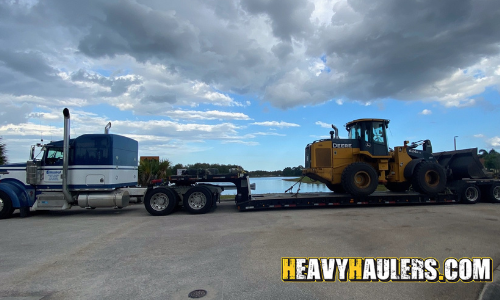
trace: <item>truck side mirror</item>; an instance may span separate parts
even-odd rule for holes
[[[31,146],[29,159],[32,160],[34,160],[34,154],[35,146]]]

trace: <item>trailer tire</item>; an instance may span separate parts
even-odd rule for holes
[[[489,187],[488,192],[488,198],[490,202],[495,203],[500,203],[500,183],[494,183]]]
[[[389,191],[394,192],[405,192],[409,190],[411,183],[409,182],[387,182],[385,185],[385,186]]]
[[[446,187],[446,175],[444,170],[439,164],[431,162],[423,161],[416,166],[412,178],[412,186],[415,191],[420,193],[429,195],[434,196],[443,191]]]
[[[205,187],[199,186],[195,186],[186,192],[183,197],[183,205],[185,209],[189,212],[193,214],[203,214],[209,212],[212,207],[212,195],[209,189]]]
[[[327,183],[326,185],[328,189],[335,193],[346,193],[345,189],[343,188],[342,184],[333,184]]]
[[[0,192],[0,219],[4,219],[9,218],[11,217],[15,209],[13,207],[12,202],[10,198],[5,192],[1,191]]]
[[[356,197],[368,196],[373,193],[376,189],[378,185],[378,176],[376,170],[370,165],[366,163],[362,162],[357,162],[349,165],[345,168],[343,172],[341,177],[342,185],[346,192]]]
[[[478,202],[481,198],[481,192],[478,186],[474,184],[467,184],[461,188],[460,199],[461,203],[468,204],[474,204]]]
[[[162,216],[170,214],[175,209],[177,202],[177,198],[175,194],[171,189],[165,188],[157,188],[147,193],[144,199],[144,204],[146,209],[151,215],[156,216]]]

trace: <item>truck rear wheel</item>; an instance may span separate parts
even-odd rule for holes
[[[327,188],[333,192],[336,193],[344,193],[346,192],[342,185],[343,184],[326,184]]]
[[[15,209],[13,208],[11,199],[10,198],[5,192],[1,191],[0,192],[0,219],[3,219],[10,218]]]
[[[151,215],[158,216],[162,216],[170,214],[176,206],[178,200],[175,193],[171,189],[165,188],[157,188],[146,194],[144,201],[145,208]]]
[[[212,196],[210,191],[207,187],[195,186],[186,192],[183,197],[183,205],[186,210],[193,214],[203,214],[209,212],[212,207]]]
[[[430,162],[425,162],[425,161],[418,164],[415,168],[412,178],[412,184],[414,190],[420,193],[429,195],[433,196],[443,191],[446,187],[446,175],[444,170],[439,164]]]
[[[488,191],[488,195],[489,201],[493,202],[494,203],[500,203],[500,183],[493,183],[489,189]]]
[[[477,203],[480,199],[481,197],[481,193],[479,187],[474,184],[466,184],[462,189],[460,195],[461,202],[467,204],[473,204]]]
[[[343,171],[341,181],[342,181],[342,185],[346,192],[354,196],[366,196],[372,194],[376,189],[378,185],[378,178],[377,173],[374,168],[370,165],[366,163],[360,162],[349,164]]]

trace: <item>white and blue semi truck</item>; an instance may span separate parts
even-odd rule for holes
[[[11,216],[15,209],[19,209],[22,216],[26,216],[30,210],[53,210],[68,209],[75,205],[84,208],[110,207],[123,208],[129,204],[130,197],[127,187],[137,186],[138,172],[138,141],[122,136],[107,133],[110,125],[106,126],[104,134],[85,134],[70,140],[70,114],[67,108],[63,110],[64,120],[64,140],[41,145],[40,153],[35,153],[35,145],[31,149],[30,160],[25,163],[4,165],[0,166],[0,219],[7,218]]]

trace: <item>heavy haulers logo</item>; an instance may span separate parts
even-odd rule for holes
[[[489,258],[447,258],[443,263],[443,273],[439,272],[440,266],[439,261],[433,258],[360,258],[282,258],[282,281],[303,281],[307,282],[338,281],[342,282],[351,281],[380,282],[397,281],[420,282],[456,282],[460,281],[465,282],[488,282],[493,280],[493,260]]]

